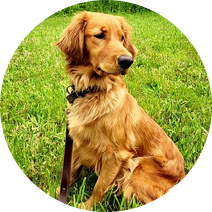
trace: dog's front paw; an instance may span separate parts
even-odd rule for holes
[[[85,203],[87,202],[83,202],[79,204],[78,207],[77,207],[80,212],[90,212],[92,209],[92,207],[90,207]]]

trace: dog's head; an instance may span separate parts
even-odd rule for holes
[[[123,18],[116,16],[109,15],[105,14],[85,12],[81,12],[74,17],[71,22],[68,26],[64,31],[62,39],[55,44],[59,46],[62,51],[66,55],[66,59],[69,64],[78,65],[87,65],[92,64],[95,72],[101,76],[105,74],[126,74],[134,59],[138,50],[133,46],[133,45],[130,39],[130,27]]]

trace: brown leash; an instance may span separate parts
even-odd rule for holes
[[[69,135],[68,125],[67,123],[66,130],[65,148],[65,149],[63,165],[62,176],[60,188],[60,192],[59,201],[65,203],[66,201],[68,188],[70,183],[71,168],[72,156],[73,144],[73,140]],[[70,114],[69,113],[69,111],[67,109],[66,115]]]
[[[68,124],[67,122],[66,130],[65,149],[63,165],[62,175],[60,187],[60,192],[59,201],[65,203],[66,203],[67,194],[70,182],[71,170],[72,157],[73,145],[73,139],[70,137],[68,128]],[[67,90],[68,94],[67,99],[70,104],[73,104],[75,100],[76,99],[80,97],[82,98],[83,97],[87,94],[95,90],[94,89],[94,88],[76,92],[75,90],[75,86],[73,85],[71,85],[67,87]],[[70,113],[69,110],[70,109],[67,109],[66,116]],[[70,90],[71,88],[71,92]]]

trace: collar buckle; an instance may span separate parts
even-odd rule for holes
[[[69,103],[72,104],[74,103],[75,99],[79,98],[78,97],[78,95],[76,94],[74,85],[69,85],[66,89],[67,93],[68,93],[67,97],[66,97]]]

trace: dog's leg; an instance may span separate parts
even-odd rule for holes
[[[168,160],[167,158],[158,156],[144,156],[146,157],[136,158],[138,164],[133,173],[130,183],[124,186],[126,200],[127,199],[130,199],[134,193],[136,199],[138,199],[144,203],[148,203],[160,197],[169,191],[178,182],[184,177],[184,173],[183,166],[175,160]]]
[[[81,164],[80,158],[75,156],[76,154],[77,153],[73,152],[73,158],[71,168],[71,176],[70,183],[69,187],[78,176],[83,167],[82,162]]]
[[[108,155],[106,155],[102,157],[102,162],[101,167],[100,174],[94,188],[92,196],[84,203],[83,202],[82,208],[84,209],[88,209],[88,210],[92,209],[94,201],[97,203],[101,201],[104,197],[107,190],[112,184],[116,178],[118,173],[119,173],[122,162],[117,160],[116,160],[114,156],[112,156],[109,158],[108,159]]]

